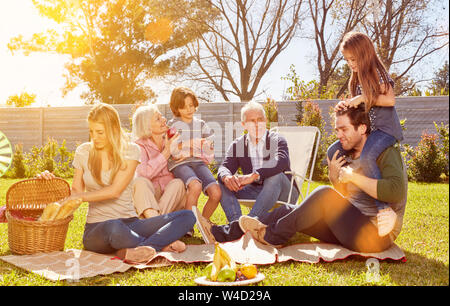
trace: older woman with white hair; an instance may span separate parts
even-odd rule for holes
[[[132,119],[133,131],[133,136],[136,140],[135,143],[141,148],[141,162],[136,168],[137,177],[134,183],[134,190],[133,194],[136,211],[140,218],[149,218],[179,210],[184,209],[186,189],[182,180],[175,178],[172,173],[168,171],[167,162],[176,148],[175,142],[178,137],[177,134],[169,139],[167,135],[168,127],[166,124],[167,119],[163,116],[155,105],[146,105],[138,108],[134,114]]]

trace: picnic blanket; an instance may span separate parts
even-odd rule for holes
[[[160,267],[172,265],[178,262],[188,263],[203,262],[212,262],[214,254],[214,244],[202,244],[200,245],[188,245],[186,250],[182,253],[160,252],[147,264],[131,265],[125,263],[111,255],[100,254],[84,250],[71,249],[64,251],[26,255],[9,255],[0,257],[0,259],[23,269],[40,275],[53,281],[62,280],[78,281],[79,279],[101,275],[106,275],[117,272],[124,272],[131,268],[143,269]],[[316,263],[323,261],[330,262],[343,259],[355,255],[367,258],[372,257],[381,260],[389,259],[399,261],[405,261],[405,254],[395,243],[391,248],[380,253],[360,253],[349,250],[338,245],[322,243],[305,243],[292,245],[278,249],[260,243],[252,238],[250,234],[246,233],[238,240],[221,244],[221,245],[237,263],[248,263],[260,265],[265,265],[292,260],[297,262]]]

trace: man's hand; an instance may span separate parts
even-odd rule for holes
[[[222,179],[222,180],[225,186],[231,191],[235,192],[239,190],[241,188],[239,180],[236,176],[230,175],[226,176]]]
[[[333,184],[337,182],[339,182],[339,173],[342,167],[346,162],[345,158],[342,156],[338,158],[337,157],[338,153],[339,155],[339,150],[337,150],[334,154],[331,161],[329,159],[327,155],[327,159],[329,172],[329,176],[330,180]]]
[[[353,177],[353,169],[349,167],[342,167],[339,172],[339,182],[342,183],[348,183],[352,181]]]
[[[258,174],[254,173],[250,174],[244,175],[238,177],[238,181],[239,181],[241,187],[242,187],[246,185],[250,184],[257,180],[258,176]]]

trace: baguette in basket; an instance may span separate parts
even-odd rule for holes
[[[55,202],[54,203],[48,204],[45,208],[42,214],[38,220],[39,221],[54,221],[58,213],[61,208],[61,206],[59,203]]]
[[[55,218],[55,220],[62,219],[64,219],[68,217],[73,214],[76,209],[80,206],[82,202],[82,198],[75,198],[77,199],[72,199],[64,201],[61,205],[61,207],[58,212]]]

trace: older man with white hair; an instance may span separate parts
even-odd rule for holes
[[[244,234],[239,226],[231,226],[232,224],[236,225],[242,213],[238,199],[256,200],[248,215],[252,217],[263,217],[274,205],[278,200],[288,202],[291,175],[286,175],[284,171],[290,171],[290,164],[288,147],[285,138],[275,132],[267,130],[266,126],[267,120],[263,106],[257,102],[249,101],[241,110],[241,123],[246,133],[232,142],[227,151],[223,162],[218,171],[218,180],[222,192],[221,205],[230,224],[226,226],[216,227],[214,235],[218,241],[231,241],[239,238]],[[208,231],[202,231],[202,225],[210,227],[201,216],[197,216],[200,231],[207,243],[213,239],[207,239]],[[296,204],[299,194],[298,187],[294,184],[290,202]],[[242,175],[236,174],[240,167]]]

